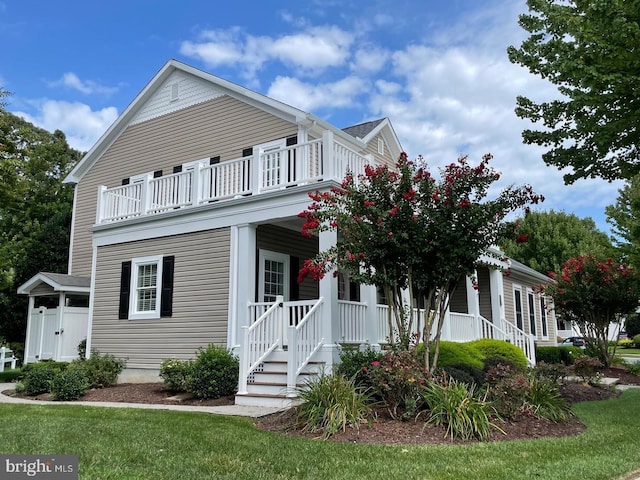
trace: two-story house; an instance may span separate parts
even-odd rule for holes
[[[299,382],[299,375],[318,362],[330,367],[337,357],[337,343],[382,344],[388,337],[385,306],[378,304],[375,287],[353,284],[345,275],[297,284],[297,273],[304,260],[338,242],[337,234],[327,232],[309,240],[300,234],[302,221],[297,215],[309,205],[308,191],[338,186],[347,171],[362,172],[366,163],[394,165],[402,149],[388,118],[339,129],[320,118],[172,59],[166,63],[65,179],[75,187],[69,267],[67,274],[40,273],[18,290],[30,296],[26,362],[47,358],[70,359],[79,340],[87,338],[87,351],[93,348],[128,360],[123,381],[157,380],[161,361],[168,358],[192,358],[196,349],[213,342],[234,349],[241,359],[238,402],[258,404],[286,402],[287,388]],[[528,287],[541,281],[523,269],[519,284],[504,279],[500,266],[478,270],[479,291],[466,280],[456,292],[443,338],[463,341],[487,336],[506,339],[520,345],[533,363],[533,340],[555,339],[555,321]],[[264,372],[281,371],[280,380],[266,381]]]

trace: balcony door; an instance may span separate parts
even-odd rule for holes
[[[286,148],[286,139],[279,140],[263,144],[257,146],[259,152],[260,178],[261,179],[260,188],[263,190],[273,189],[285,184],[287,181],[287,174],[286,170],[287,166],[286,155],[286,151],[282,149]]]

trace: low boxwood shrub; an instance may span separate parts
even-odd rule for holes
[[[126,365],[126,361],[109,354],[102,354],[96,350],[92,350],[90,358],[83,360],[77,360],[72,363],[74,367],[82,371],[88,382],[88,388],[102,388],[112,386],[116,384],[119,375],[124,369]]]
[[[640,334],[636,335],[635,335],[632,340],[636,348],[640,348]]]
[[[24,393],[27,395],[32,396],[50,392],[51,388],[51,383],[56,374],[60,373],[61,369],[55,365],[46,366],[48,367],[29,368],[22,381],[22,385],[24,386]]]
[[[237,391],[237,387],[239,375],[239,363],[238,358],[226,349],[217,345],[211,344],[206,348],[200,348],[197,352],[197,357],[193,363],[192,374],[188,383],[188,391],[193,394],[194,398],[218,398],[222,396],[232,395]]]
[[[617,346],[621,348],[631,348],[633,347],[635,343],[633,339],[627,339],[622,339],[617,342]],[[640,341],[640,337],[639,335],[639,339]]]
[[[374,350],[371,346],[367,345],[365,349],[343,347],[339,352],[340,362],[335,368],[335,372],[343,375],[348,378],[354,378],[355,384],[359,386],[370,386],[369,380],[367,372],[373,362],[379,362],[385,353]]]
[[[160,375],[163,379],[165,384],[172,392],[186,392],[188,389],[193,370],[193,361],[189,360],[185,361],[173,358],[171,359],[167,359],[162,362],[160,370]]]
[[[372,410],[367,403],[369,399],[365,389],[357,386],[352,376],[348,378],[341,374],[327,374],[323,372],[309,381],[305,386],[297,389],[298,396],[302,402],[295,410],[296,425],[304,431],[312,433],[321,432],[325,440],[340,431],[345,431],[347,427],[358,429],[361,424],[365,423]]]
[[[51,382],[51,392],[55,400],[66,401],[71,401],[76,400],[86,393],[88,386],[88,381],[81,369],[77,368],[67,368],[66,370],[56,373]]]
[[[536,356],[536,361],[542,361],[549,364],[560,363],[567,365],[572,365],[576,358],[584,357],[584,352],[580,347],[568,346],[536,346],[535,350]]]
[[[520,367],[524,370],[528,367],[528,362],[526,357],[521,349],[515,345],[503,340],[485,338],[469,342],[470,345],[478,350],[486,358],[499,358],[511,362],[511,363]]]
[[[39,369],[53,370],[62,371],[68,367],[69,363],[65,362],[58,362],[50,360],[46,360],[38,362],[26,364],[21,367],[21,372],[25,375],[32,370]]]

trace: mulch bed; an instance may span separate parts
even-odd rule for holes
[[[362,426],[358,429],[350,428],[333,436],[331,441],[352,443],[405,444],[415,444],[468,443],[460,440],[452,440],[446,436],[445,428],[440,426],[425,425],[423,418],[406,421],[394,420],[385,409],[376,409],[376,420]],[[113,387],[88,391],[80,400],[87,401],[139,403],[177,405],[211,406],[230,405],[234,403],[234,396],[202,400],[194,399],[185,394],[176,395],[168,390],[163,383],[146,383],[142,384],[119,384]],[[523,415],[519,419],[496,422],[501,431],[496,428],[491,436],[493,441],[569,436],[579,434],[586,428],[575,416],[565,422],[558,423]],[[561,387],[561,393],[571,405],[581,401],[603,400],[616,397],[621,393],[616,390],[591,386],[579,383],[567,383]],[[321,438],[320,434],[303,433],[294,428],[293,410],[262,417],[256,421],[257,428],[287,435],[305,438]],[[604,376],[619,378],[621,384],[640,385],[640,377],[633,375],[623,368],[614,367],[602,372]],[[42,400],[51,400],[50,393],[34,397],[24,397]],[[3,394],[17,396],[11,389]]]

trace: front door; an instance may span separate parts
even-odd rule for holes
[[[289,301],[289,289],[290,259],[288,255],[261,249],[259,252],[259,275],[258,290],[259,296],[258,301],[265,302],[274,302],[279,295],[283,296],[285,301]]]

